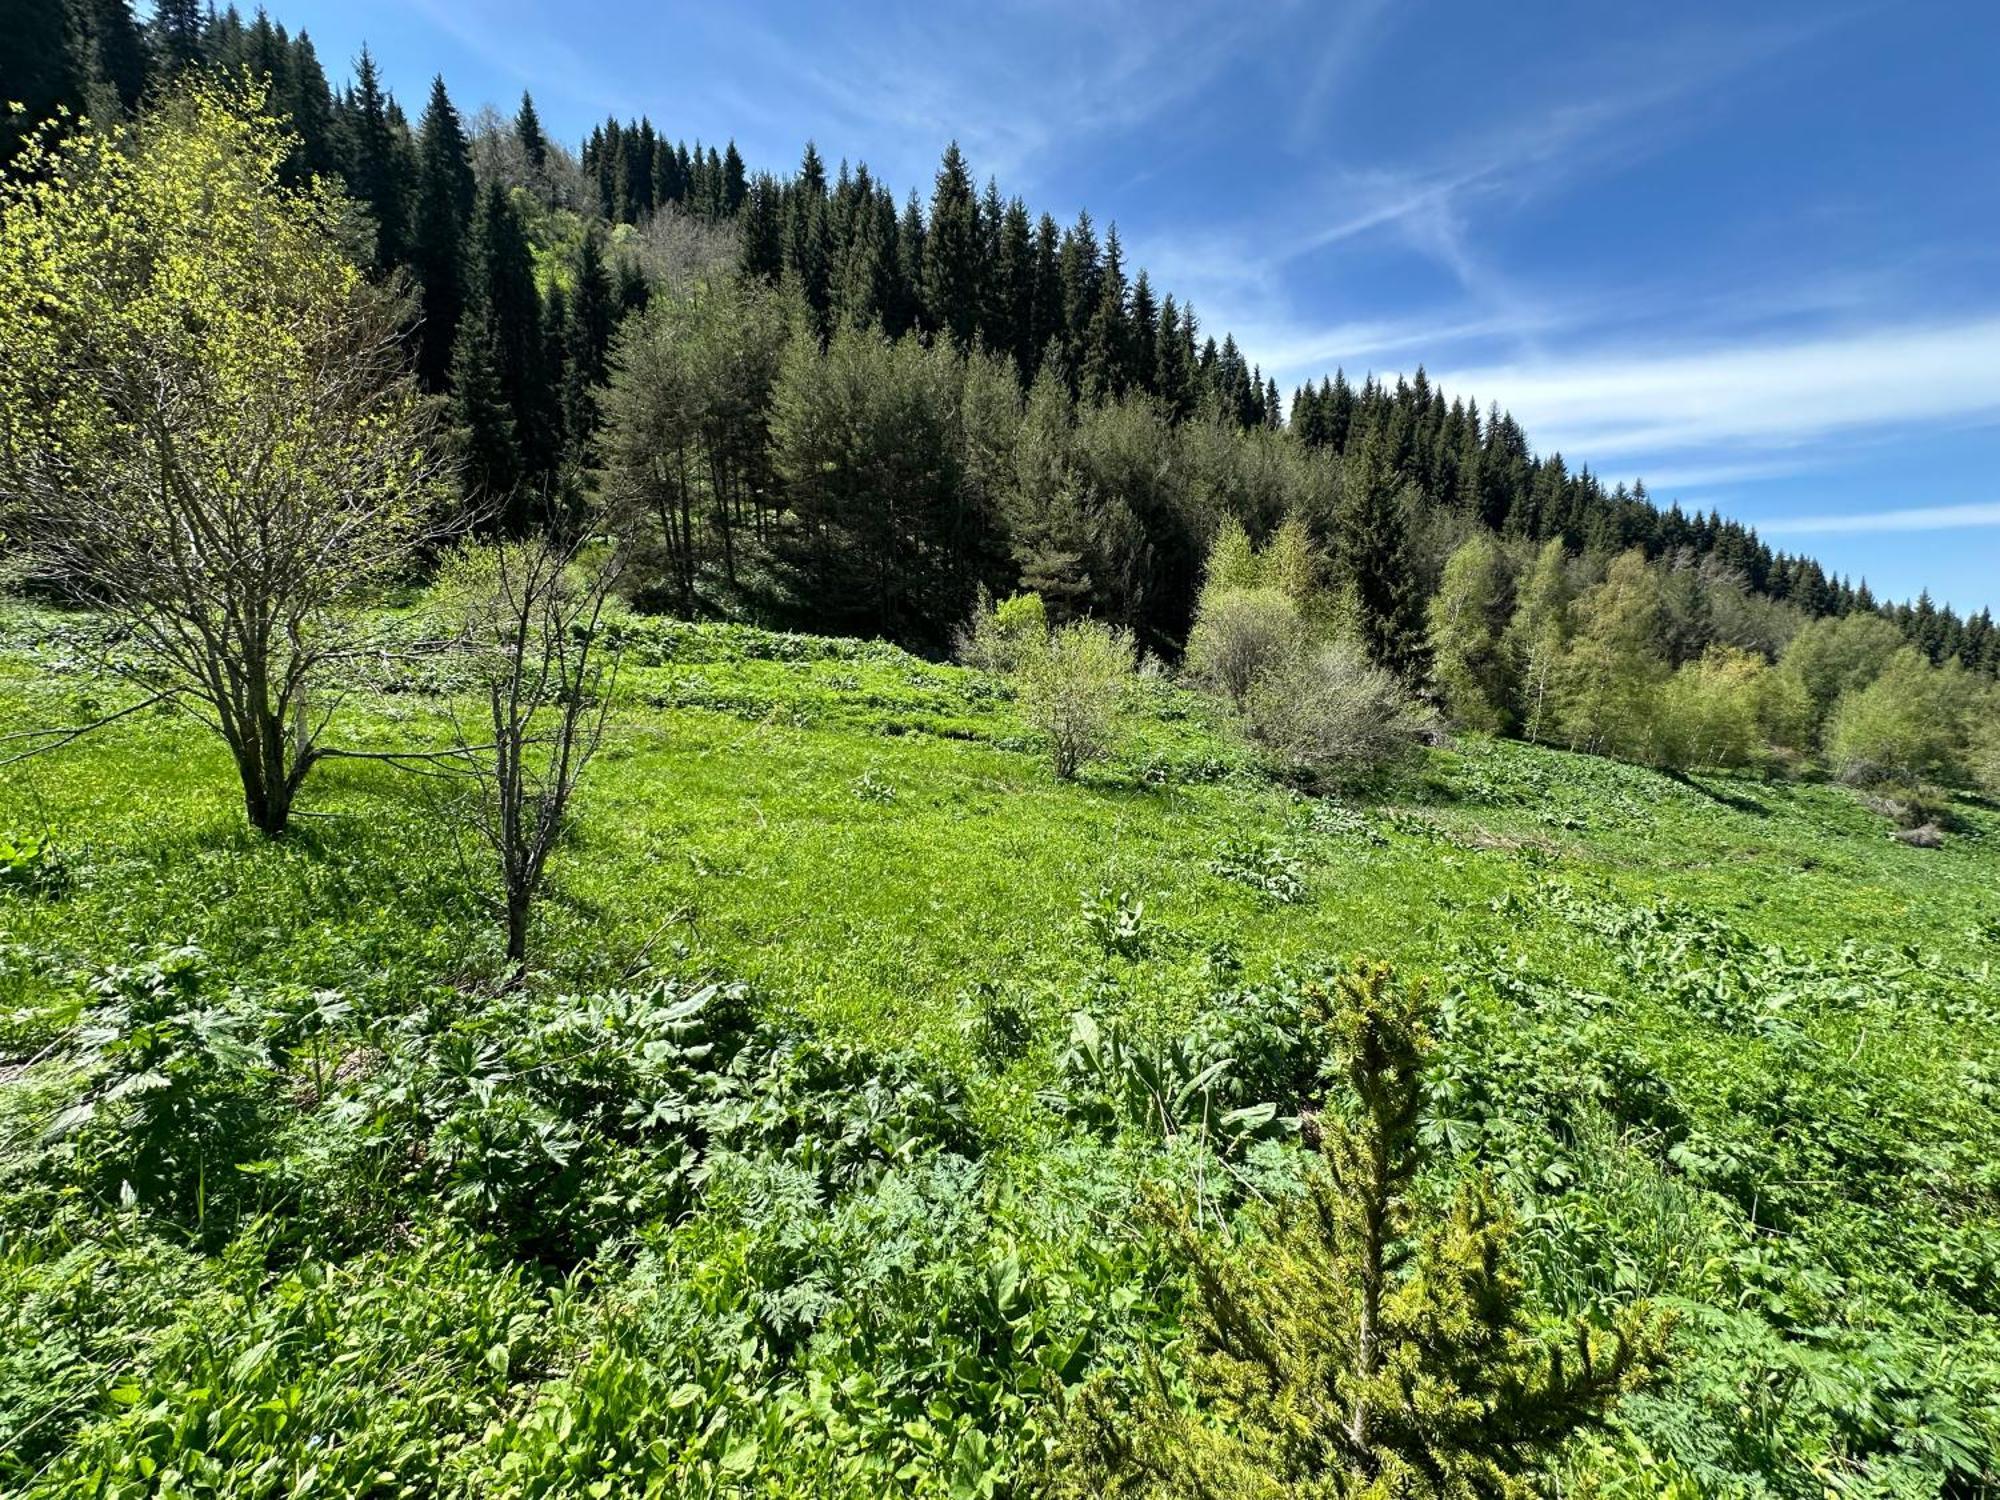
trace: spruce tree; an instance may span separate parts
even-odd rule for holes
[[[913,189],[907,196],[898,221],[895,249],[895,295],[890,305],[885,308],[885,331],[892,337],[899,337],[920,327],[922,319],[923,264],[927,234],[920,203]]]
[[[130,0],[68,0],[78,26],[91,80],[105,87],[121,113],[129,116],[137,107],[146,87],[148,69],[145,43]],[[52,2],[50,9],[62,8]]]
[[[1011,548],[1023,588],[1043,598],[1051,619],[1059,623],[1088,613],[1092,592],[1093,514],[1085,488],[1074,473],[1070,452],[1074,437],[1070,396],[1056,369],[1045,363],[1032,382],[1014,454],[1014,481],[1005,502]]]
[[[1055,331],[1063,346],[1066,358],[1072,369],[1079,368],[1090,324],[1097,310],[1099,262],[1099,246],[1088,211],[1082,211],[1072,229],[1063,234],[1060,251],[1061,315]]]
[[[442,389],[447,385],[453,344],[464,303],[464,249],[476,191],[467,145],[459,117],[440,76],[435,78],[418,136],[418,166],[411,261],[421,287],[422,322],[419,329],[418,372],[430,389]]]
[[[629,132],[625,138],[624,181],[622,190],[631,219],[636,223],[655,209],[653,164],[658,146],[658,137],[649,118],[642,117],[636,133]]]
[[[968,169],[955,141],[948,146],[937,173],[929,212],[923,262],[923,303],[925,328],[949,339],[960,351],[970,347],[978,332],[981,319],[981,232],[978,209]]]
[[[462,482],[483,523],[507,534],[520,534],[519,483],[521,478],[514,420],[501,379],[501,360],[491,318],[475,307],[461,319],[452,358],[450,412],[453,435],[460,459]]]
[[[569,447],[567,427],[569,303],[561,282],[551,285],[543,306],[540,331],[542,372],[544,387],[544,416],[547,423],[545,449],[538,455],[546,472],[559,472],[569,464]]]
[[[1064,327],[1064,293],[1061,270],[1061,235],[1053,218],[1044,212],[1037,222],[1034,239],[1032,309],[1033,323],[1030,351],[1031,368],[1036,367],[1054,343],[1061,339]]]
[[[1136,388],[1151,394],[1158,394],[1158,327],[1160,311],[1153,294],[1147,272],[1142,268],[1134,281],[1130,304],[1125,382],[1128,388]]]
[[[728,143],[721,162],[721,205],[724,216],[735,217],[748,198],[748,184],[745,163],[732,138]]]
[[[297,182],[312,176],[328,176],[338,172],[340,165],[336,143],[331,90],[309,35],[302,30],[292,42],[286,72],[286,92],[282,104],[300,143],[288,167],[290,180]]]
[[[673,144],[661,137],[656,143],[652,168],[654,202],[658,205],[681,205],[685,199],[686,187],[680,168],[679,157]]]
[[[1034,344],[1035,249],[1033,228],[1025,204],[1018,196],[1007,203],[1000,222],[992,271],[992,294],[994,334],[990,341],[993,348],[1010,353],[1024,385],[1032,379],[1037,350]]]
[[[487,324],[519,456],[515,468],[530,483],[548,477],[559,459],[557,393],[547,369],[542,329],[543,310],[535,276],[532,251],[511,196],[495,182],[482,194],[473,239],[475,251],[468,268],[468,311],[476,310]]]
[[[887,321],[885,311],[894,298],[894,202],[886,197],[878,199],[864,166],[848,212],[849,222],[844,249],[839,252],[839,268],[832,300],[840,321],[854,328],[880,327]]]
[[[171,78],[202,60],[203,0],[155,0],[149,36],[157,70],[162,77]]]
[[[389,98],[382,91],[373,57],[364,45],[356,64],[356,77],[346,124],[348,159],[344,174],[351,188],[371,212],[376,228],[376,264],[379,269],[404,263],[409,254],[410,200],[413,184]]]
[[[1120,243],[1115,224],[1108,228],[1097,278],[1097,304],[1088,326],[1082,350],[1079,377],[1083,397],[1092,401],[1118,397],[1124,393],[1129,362],[1129,336],[1127,294]]]
[[[547,165],[547,144],[531,94],[524,90],[514,124],[514,131],[530,173],[540,173]]]
[[[724,213],[725,191],[723,162],[716,148],[710,147],[707,151],[702,171],[703,184],[702,201],[702,211],[712,219],[720,218]]]
[[[283,28],[273,23],[267,12],[260,7],[255,13],[246,35],[245,46],[246,66],[252,77],[267,84],[273,101],[280,106],[289,84],[289,40]]]
[[[1194,377],[1188,341],[1185,336],[1180,311],[1170,292],[1161,305],[1156,343],[1156,371],[1154,385],[1168,419],[1171,423],[1179,423],[1192,414]]]
[[[1332,517],[1335,581],[1369,656],[1376,664],[1412,680],[1424,666],[1423,607],[1409,545],[1401,482],[1387,462],[1381,427],[1372,424],[1343,471],[1340,496]]]
[[[832,262],[827,207],[827,183],[823,164],[813,143],[807,142],[801,166],[786,203],[783,279],[800,296],[816,336],[823,341],[830,328]]]
[[[767,174],[759,176],[751,186],[742,220],[739,260],[739,269],[743,275],[770,284],[776,284],[783,268],[784,248],[779,185]]]
[[[613,281],[605,263],[601,231],[594,224],[587,229],[579,249],[568,306],[564,341],[563,402],[564,425],[571,458],[586,468],[594,461],[594,441],[597,425],[596,389],[606,378],[610,343],[617,316]]]

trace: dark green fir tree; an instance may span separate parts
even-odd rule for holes
[[[417,154],[418,163],[411,261],[421,289],[421,321],[418,337],[418,373],[430,389],[443,389],[447,383],[454,341],[465,298],[463,260],[476,189],[462,124],[441,77],[436,77],[418,133]]]
[[[1340,496],[1333,514],[1333,551],[1336,582],[1343,594],[1343,603],[1372,660],[1414,681],[1424,665],[1424,613],[1410,545],[1400,478],[1387,462],[1381,429],[1372,423],[1344,468]]]

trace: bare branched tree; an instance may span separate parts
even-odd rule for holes
[[[338,696],[339,666],[364,648],[362,604],[428,540],[437,470],[427,451],[428,409],[406,372],[398,301],[361,277],[337,244],[344,205],[324,190],[283,191],[276,174],[290,143],[273,122],[256,117],[259,100],[203,85],[164,106],[130,143],[88,134],[63,147],[62,171],[0,198],[0,333],[10,352],[0,376],[0,488],[42,573],[119,623],[150,691],[166,690],[220,733],[239,771],[249,821],[269,836],[283,833]]]
[[[447,561],[436,592],[467,665],[479,709],[453,708],[453,746],[438,756],[425,758],[429,767],[472,782],[470,821],[497,858],[503,895],[507,955],[517,981],[525,965],[530,917],[551,855],[568,825],[571,801],[581,777],[603,740],[620,654],[604,615],[624,559],[620,545],[541,537],[518,543],[462,549]]]

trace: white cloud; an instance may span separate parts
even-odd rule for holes
[[[1321,51],[1312,72],[1295,103],[1289,137],[1294,152],[1306,150],[1332,96],[1367,54],[1379,22],[1392,10],[1390,0],[1350,0],[1330,17],[1317,7],[1311,12]]]
[[[1757,529],[1764,536],[1921,531],[2000,526],[2000,501],[1939,506],[1917,507],[1872,512],[1779,518],[1757,523]]]
[[[1836,432],[1919,422],[1959,421],[2000,416],[2000,313],[1958,323],[1897,326],[1781,342],[1504,364],[1435,372],[1447,389],[1472,390],[1512,411],[1543,448],[1586,454],[1598,465],[1613,457],[1655,455],[1719,445],[1778,447],[1804,443]]]

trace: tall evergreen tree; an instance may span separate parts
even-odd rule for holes
[[[1127,287],[1123,271],[1121,246],[1115,224],[1108,228],[1097,278],[1097,302],[1086,331],[1079,372],[1080,389],[1087,399],[1097,400],[1121,396],[1125,390],[1129,356],[1130,331],[1128,324]]]
[[[827,183],[824,166],[813,143],[807,142],[801,166],[786,205],[784,277],[803,302],[817,335],[823,340],[830,326],[832,264],[827,207]]]
[[[739,268],[745,276],[773,284],[778,280],[784,264],[784,242],[779,185],[766,173],[758,177],[751,185],[742,220],[739,260]],[[666,153],[662,159],[671,160],[671,153]]]
[[[734,217],[747,201],[748,193],[747,173],[743,159],[733,139],[728,142],[721,164],[721,179],[722,211],[727,216]]]
[[[1158,343],[1160,310],[1155,300],[1147,273],[1142,267],[1135,279],[1130,300],[1126,384],[1153,394],[1158,394]]]
[[[1184,335],[1181,314],[1170,292],[1162,302],[1156,339],[1156,371],[1153,384],[1170,422],[1182,422],[1192,413],[1194,376],[1188,342]]]
[[[552,473],[559,459],[557,395],[546,364],[542,330],[543,309],[535,278],[532,251],[510,195],[496,183],[489,184],[481,198],[473,241],[475,250],[469,266],[468,310],[477,310],[487,326],[519,456],[516,466],[522,479],[535,484]]]
[[[1407,678],[1416,678],[1425,664],[1423,605],[1410,548],[1400,480],[1388,462],[1384,434],[1372,423],[1344,470],[1340,498],[1333,515],[1335,576],[1346,610],[1371,658],[1378,664]]]
[[[1034,343],[1035,252],[1033,227],[1025,204],[1018,196],[1004,206],[995,239],[989,302],[991,331],[987,339],[992,348],[1011,355],[1022,383],[1031,381],[1038,350]]]
[[[923,303],[925,328],[947,338],[961,350],[971,347],[981,322],[981,225],[970,174],[955,141],[948,146],[936,176],[929,212],[923,262]]]
[[[917,328],[922,320],[923,270],[927,231],[916,193],[911,190],[897,223],[895,292],[893,303],[885,309],[885,331],[895,338]]]
[[[155,0],[149,36],[157,70],[162,76],[170,78],[199,63],[202,57],[203,11],[202,0]]]
[[[137,108],[147,83],[147,57],[145,43],[129,0],[67,0],[89,80],[105,90],[105,101],[127,116]],[[49,0],[49,9],[62,10],[62,5]]]
[[[1044,212],[1036,225],[1033,256],[1033,327],[1030,342],[1033,366],[1038,368],[1052,347],[1061,343],[1065,327],[1064,289],[1062,277],[1061,234],[1053,218]]]
[[[441,77],[435,77],[418,135],[418,166],[411,260],[421,288],[422,323],[419,329],[418,372],[430,389],[443,389],[448,383],[452,348],[464,303],[463,249],[477,191],[462,125]]]
[[[519,534],[518,496],[521,476],[514,418],[503,387],[500,356],[492,320],[483,309],[474,306],[461,318],[452,358],[450,410],[453,435],[460,459],[462,483],[485,523],[510,534]]]
[[[594,224],[585,231],[574,268],[573,291],[568,303],[564,345],[563,398],[564,423],[570,455],[585,468],[594,460],[594,441],[598,421],[595,392],[606,378],[610,344],[616,321],[616,303],[612,278],[604,259],[602,234]]]
[[[285,94],[282,103],[300,143],[287,167],[291,181],[334,174],[341,167],[336,142],[331,91],[310,36],[302,30],[292,42],[286,69]]]
[[[347,156],[344,173],[351,188],[371,212],[376,228],[376,266],[383,268],[403,263],[409,254],[410,197],[414,185],[408,170],[409,161],[392,111],[394,103],[382,91],[373,57],[364,45],[356,64],[356,76],[346,120]]]
[[[1099,262],[1099,246],[1088,211],[1081,211],[1073,227],[1064,234],[1060,250],[1061,318],[1058,330],[1066,360],[1074,371],[1080,371],[1082,355],[1091,321],[1097,310]]]
[[[530,172],[538,173],[545,169],[548,155],[547,144],[531,94],[524,90],[514,124],[514,132]]]

